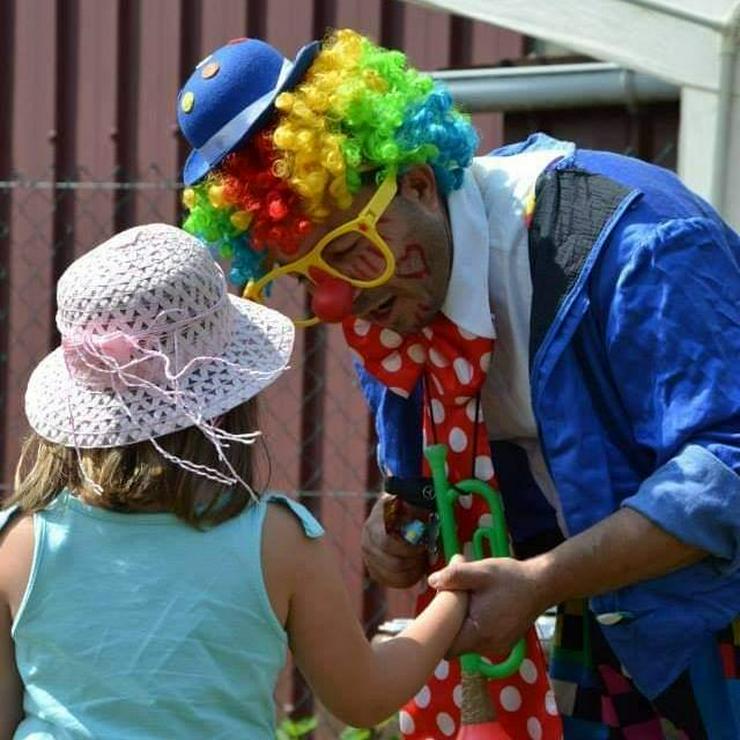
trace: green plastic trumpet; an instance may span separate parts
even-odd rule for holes
[[[445,471],[447,447],[441,443],[427,447],[424,451],[431,470],[445,558],[448,563],[454,554],[461,554],[453,507],[457,498],[464,494],[477,494],[486,500],[493,522],[487,527],[478,526],[474,533],[472,543],[474,557],[479,560],[489,556],[484,551],[484,542],[488,543],[491,557],[509,557],[510,553],[501,497],[499,492],[480,480],[468,479],[453,485],[448,481]],[[515,644],[506,660],[495,664],[475,653],[462,654],[461,663],[463,670],[469,673],[478,673],[489,678],[506,678],[516,672],[525,656],[525,641],[523,637]]]

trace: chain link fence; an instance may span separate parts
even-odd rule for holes
[[[56,281],[72,260],[126,227],[149,222],[179,223],[179,184],[166,179],[153,167],[144,181],[95,180],[84,171],[67,180],[13,178],[0,183],[0,472],[0,497],[9,494],[20,445],[28,430],[23,411],[23,392],[32,368],[60,341],[54,322]],[[291,369],[277,383],[261,395],[260,422],[270,451],[268,468],[263,476],[269,490],[298,498],[323,520],[354,603],[369,635],[387,618],[412,614],[413,600],[409,594],[386,594],[366,578],[361,559],[358,536],[377,487],[372,429],[349,356],[336,327],[317,327],[299,333]],[[280,679],[277,692],[278,718],[285,737],[307,736],[310,731],[315,738],[393,736],[393,723],[373,735],[352,734],[319,706],[290,662]],[[283,292],[271,298],[271,305],[293,315],[306,299],[302,292]]]
[[[14,465],[27,427],[23,411],[23,393],[28,376],[37,362],[60,341],[54,323],[54,284],[66,267],[75,258],[124,228],[148,222],[179,223],[179,185],[152,167],[142,179],[125,181],[121,176],[99,181],[83,170],[62,181],[49,177],[29,180],[19,175],[0,183],[0,498],[11,490]],[[383,621],[412,614],[414,594],[383,590],[367,579],[362,563],[358,535],[380,483],[374,461],[374,434],[339,328],[320,326],[298,333],[292,369],[262,395],[261,423],[270,451],[268,489],[298,498],[319,516],[326,529],[366,633],[371,636]],[[280,678],[276,694],[281,737],[299,737],[360,739],[398,737],[398,727],[393,719],[381,727],[361,732],[344,727],[317,703],[290,661]],[[608,148],[642,157],[671,168],[675,167],[676,110],[659,107],[654,117],[626,118],[625,131]],[[581,119],[582,112],[560,113],[548,117],[510,116],[507,129],[510,137],[520,138],[518,130],[549,129],[556,135]],[[271,306],[297,316],[306,301],[301,287],[290,292],[283,286],[271,297]],[[615,128],[613,115],[604,113],[604,122]],[[548,632],[552,623],[544,622],[541,628]],[[604,142],[590,141],[594,149]]]

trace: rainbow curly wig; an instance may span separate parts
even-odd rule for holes
[[[283,255],[295,253],[303,238],[334,209],[348,209],[361,186],[370,177],[379,183],[389,171],[401,172],[413,165],[427,163],[433,168],[441,192],[445,194],[461,186],[463,173],[471,161],[479,140],[467,117],[455,109],[448,91],[406,64],[406,56],[400,52],[383,49],[352,30],[337,30],[325,42],[301,84],[290,92],[282,93],[275,102],[276,114],[266,128],[229,155],[204,181],[184,191],[183,201],[189,213],[182,227],[203,240],[217,256],[231,261],[230,280],[239,286],[266,273],[271,264],[271,248],[278,246]]]

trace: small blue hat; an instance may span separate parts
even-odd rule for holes
[[[273,103],[278,94],[295,86],[301,79],[319,51],[320,43],[316,41],[303,47],[292,63],[270,45],[259,40],[246,38],[235,40],[215,51],[199,63],[178,95],[177,116],[179,127],[192,148],[183,170],[183,181],[188,186],[201,179],[227,155],[240,145],[250,134],[260,129],[273,110]]]

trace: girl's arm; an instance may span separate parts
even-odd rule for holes
[[[446,652],[460,627],[467,608],[467,596],[463,592],[441,592],[419,617],[397,637],[376,645],[369,644],[356,616],[333,554],[324,539],[310,540],[304,534],[294,516],[281,507],[270,506],[264,532],[263,559],[267,587],[276,613],[286,626],[295,660],[320,699],[335,716],[351,725],[365,727],[379,723],[390,716],[420,690]]]
[[[11,635],[12,616],[10,602],[18,588],[19,577],[16,571],[22,570],[18,565],[20,551],[16,544],[17,537],[11,537],[9,532],[0,532],[0,739],[11,738],[15,730],[23,717],[23,687],[16,668],[13,641]]]
[[[23,694],[23,689],[21,681],[16,669],[13,643],[10,632],[11,622],[10,612],[6,603],[0,603],[0,738],[11,738],[23,716],[22,702]]]

